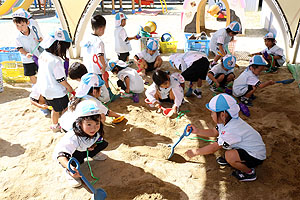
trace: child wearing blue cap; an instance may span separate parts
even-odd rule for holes
[[[224,88],[229,82],[233,81],[235,77],[234,72],[234,68],[236,64],[236,57],[231,55],[227,55],[222,58],[222,62],[221,63],[214,66],[209,71],[207,75],[207,80],[210,85],[210,89],[214,92],[216,92],[216,90],[219,86],[220,87]],[[215,83],[215,85],[212,84]]]
[[[214,59],[211,65],[213,66],[213,65],[217,64],[217,62],[221,57],[222,54],[224,56],[229,53],[226,49],[230,41],[234,40],[234,36],[240,33],[241,31],[241,26],[239,22],[233,21],[225,28],[223,28],[214,33],[211,39],[210,44],[210,49],[215,55]]]
[[[63,60],[67,59],[66,52],[70,46],[72,41],[69,36],[67,30],[57,29],[51,33],[41,42],[40,46],[45,49],[39,58],[39,71],[37,79],[37,84],[39,88],[40,93],[46,99],[46,104],[52,106],[53,108],[51,115],[52,124],[50,128],[55,132],[61,131],[61,127],[58,123],[59,116],[61,112],[65,111],[68,105],[69,99],[67,94],[68,92],[75,95],[75,91],[72,88],[67,81]]]
[[[274,33],[270,32],[266,34],[263,39],[267,48],[261,51],[262,52],[255,53],[250,55],[251,57],[255,55],[263,55],[264,59],[268,62],[268,67],[270,71],[275,72],[278,70],[278,67],[282,67],[285,62],[285,57],[283,51],[283,49],[276,45],[276,36]]]
[[[127,17],[124,13],[120,12],[115,15],[115,29],[114,33],[115,41],[115,50],[118,56],[118,59],[123,61],[125,62],[129,61],[129,53],[132,49],[130,44],[130,40],[136,40],[139,38],[136,36],[132,37],[128,37],[125,29],[124,28],[126,24]]]
[[[163,61],[162,60],[158,51],[158,41],[152,38],[151,38],[147,41],[147,45],[146,49],[139,53],[134,56],[134,60],[135,64],[139,67],[138,71],[143,77],[147,71],[148,72],[149,72],[161,67]]]
[[[252,102],[255,98],[254,93],[257,89],[258,88],[263,88],[276,83],[272,80],[270,80],[265,82],[261,82],[259,79],[259,75],[264,69],[267,65],[267,64],[263,57],[259,55],[254,55],[250,60],[249,66],[241,73],[239,77],[234,80],[233,87],[233,95],[239,98],[244,105],[253,106]]]
[[[201,137],[218,137],[217,141],[201,148],[188,150],[184,153],[190,158],[199,155],[205,155],[212,154],[222,148],[225,149],[225,158],[221,157],[217,158],[217,162],[221,165],[229,165],[237,170],[231,174],[240,181],[253,181],[257,178],[255,170],[255,167],[263,163],[266,158],[266,147],[259,133],[239,117],[239,106],[234,98],[228,94],[222,93],[212,98],[206,106],[211,112],[211,116],[213,120],[217,125],[215,129],[197,129],[193,124],[186,130],[189,131],[192,127],[192,133],[196,134]]]
[[[103,161],[107,159],[107,155],[100,152],[108,146],[108,142],[103,139],[104,133],[100,110],[95,102],[91,100],[87,100],[80,103],[77,107],[74,114],[76,119],[72,125],[72,130],[68,131],[57,144],[53,153],[53,159],[59,163],[65,169],[63,173],[70,187],[78,187],[82,184],[79,172],[74,167],[73,170],[77,172],[73,174],[69,172],[68,167],[68,162],[72,156],[73,157],[76,158],[80,164],[84,163],[84,158],[90,157],[94,160]]]

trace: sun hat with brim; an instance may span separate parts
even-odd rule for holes
[[[275,39],[276,37],[276,35],[274,33],[270,32],[266,34],[263,39]]]
[[[257,55],[253,56],[250,60],[249,65],[258,65],[267,66],[267,63],[264,58],[260,55]]]
[[[76,118],[76,119],[80,117],[85,117],[89,116],[96,115],[100,114],[100,110],[95,101],[89,100],[85,100],[81,102],[76,106],[75,112]]]
[[[99,75],[92,73],[88,73],[84,75],[83,75],[79,84],[78,88],[76,90],[76,97],[81,98],[87,95],[89,91],[92,87],[100,87],[105,84],[104,83],[104,82]]]
[[[236,100],[231,96],[225,93],[224,93],[217,95],[211,99],[209,103],[206,104],[206,107],[210,110],[214,112],[218,112],[227,111],[232,118],[238,118],[240,109],[239,105],[238,105]]]
[[[231,55],[227,55],[225,56],[224,56],[222,60],[223,60],[222,63],[223,61],[223,65],[226,69],[230,70],[234,68],[236,63],[236,57]]]
[[[12,15],[13,18],[17,17],[24,18],[28,19],[32,17],[31,16],[30,13],[23,9],[23,8],[19,8],[21,9],[16,10]]]
[[[120,26],[123,19],[128,19],[126,15],[124,13],[120,12],[116,14],[115,17],[115,23],[116,27]]]
[[[148,49],[153,51],[158,49],[158,41],[154,39],[149,39],[147,43],[147,47]]]
[[[121,60],[115,60],[117,61],[111,60],[110,60],[108,64],[109,64],[108,67],[108,69],[106,70],[111,71],[117,66],[124,68],[125,68],[129,65],[127,63]]]
[[[234,32],[238,32],[237,33],[241,31],[241,26],[239,22],[235,21],[231,22],[227,27],[228,28],[232,31]]]
[[[49,48],[56,40],[58,41],[71,42],[72,42],[72,41],[67,31],[60,28],[59,28],[54,31],[50,33],[49,34],[40,44],[41,47],[45,49]]]

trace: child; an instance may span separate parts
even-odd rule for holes
[[[239,117],[239,106],[233,97],[227,94],[223,93],[212,98],[206,106],[211,112],[211,116],[214,122],[217,124],[216,129],[211,129],[201,130],[192,125],[186,130],[189,131],[192,127],[192,133],[199,135],[201,137],[218,137],[217,141],[213,143],[198,149],[193,149],[186,151],[186,155],[191,158],[197,155],[205,155],[212,154],[223,147],[225,150],[225,158],[219,157],[216,161],[221,165],[229,165],[236,169],[238,169],[231,174],[240,181],[252,181],[256,180],[256,174],[254,168],[263,163],[266,158],[266,150],[265,145],[259,133]]]
[[[81,77],[86,74],[88,73],[86,67],[82,64],[78,62],[76,62],[72,64],[69,69],[69,77],[73,80],[81,81]],[[100,88],[100,96],[96,99],[99,99],[102,103],[106,103],[110,101],[110,98],[109,93],[105,85],[102,85]]]
[[[202,96],[201,88],[202,84],[202,80],[206,80],[206,75],[209,68],[209,63],[208,59],[206,55],[200,52],[191,51],[182,54],[178,53],[179,54],[174,54],[170,57],[169,61],[171,65],[172,66],[176,68],[182,72],[181,74],[184,78],[186,81],[190,81],[190,87],[187,93],[186,92],[186,96],[190,96],[193,93],[197,98],[201,98]],[[197,82],[197,85],[195,90],[192,89],[192,82]]]
[[[116,14],[115,19],[115,29],[114,33],[115,39],[115,50],[118,56],[118,59],[123,61],[125,62],[129,61],[129,51],[133,50],[132,49],[130,44],[130,40],[136,40],[138,39],[137,36],[132,37],[128,37],[125,29],[124,28],[126,24],[126,19],[128,19],[126,15],[123,13],[120,12]]]
[[[107,62],[104,43],[101,39],[100,37],[104,34],[106,26],[106,21],[104,17],[100,15],[96,15],[92,17],[91,22],[93,33],[89,35],[81,42],[83,58],[83,63],[86,67],[88,72],[90,73],[94,73],[100,75],[105,82],[105,84],[108,90],[111,99],[114,95],[109,87],[108,80],[108,73],[106,72]],[[101,67],[101,71],[97,63],[98,62]]]
[[[217,64],[217,62],[221,57],[221,55],[225,56],[228,53],[226,49],[230,41],[234,40],[234,36],[241,32],[241,26],[238,22],[234,21],[233,21],[225,28],[223,28],[214,33],[211,39],[210,44],[210,49],[215,55],[214,59],[211,65],[213,66],[213,65]]]
[[[79,187],[81,184],[80,176],[76,168],[72,169],[77,172],[74,174],[70,173],[68,169],[68,162],[71,157],[76,158],[81,165],[87,156],[87,150],[88,152],[88,156],[95,160],[104,161],[107,157],[106,155],[100,152],[106,148],[108,144],[103,138],[104,133],[103,129],[103,125],[101,119],[100,111],[97,105],[94,101],[87,100],[82,102],[77,106],[75,114],[76,120],[73,124],[72,129],[66,134],[63,137],[56,146],[53,154],[53,158],[59,162],[66,170],[66,178],[70,186],[75,187]]]
[[[235,56],[227,55],[222,58],[222,62],[221,63],[214,66],[212,68],[208,73],[207,76],[207,80],[209,83],[213,92],[215,92],[218,87],[220,87],[225,88],[225,87],[229,82],[233,81],[235,77],[234,72],[234,68],[236,64],[236,58]],[[215,83],[215,86],[212,84]]]
[[[110,61],[109,64],[109,71],[110,71],[118,76],[119,80],[117,82],[118,87],[122,87],[120,88],[125,91],[125,93],[129,94],[130,92],[135,93],[133,98],[135,102],[137,101],[138,103],[138,94],[143,92],[144,90],[144,85],[143,80],[139,74],[138,75],[137,71],[131,68],[124,62],[120,60],[116,60],[118,61]]]
[[[34,32],[29,26],[28,15],[26,15],[26,13],[18,11],[18,12],[13,14],[13,21],[17,28],[19,32],[20,31],[16,39],[16,46],[19,51],[21,54],[21,56],[24,68],[24,76],[29,76],[31,83],[35,84],[37,80],[36,81],[36,76],[35,76],[38,70],[38,66],[37,65],[34,61],[32,57],[34,55],[38,57],[39,57],[40,53],[37,48],[42,38],[39,38],[39,40]]]
[[[268,32],[264,37],[264,41],[267,48],[260,52],[249,55],[252,57],[254,55],[263,55],[264,59],[268,62],[268,66],[270,69],[270,71],[274,72],[278,70],[278,67],[281,67],[285,62],[285,57],[283,53],[283,49],[276,45],[275,34],[271,32]]]
[[[101,117],[103,124],[105,121],[105,116],[114,117],[113,123],[117,123],[121,122],[124,118],[124,116],[121,116],[105,107],[97,98],[101,95],[101,86],[104,85],[104,82],[99,75],[91,73],[86,73],[88,74],[83,75],[81,79],[80,83],[77,89],[76,90],[76,94],[74,99],[72,100],[70,105],[68,111],[64,113],[60,119],[60,123],[62,128],[67,131],[69,131],[72,127],[72,125],[75,120],[74,116],[74,112],[79,103],[86,100],[91,100],[95,102],[100,111]]]
[[[256,55],[250,59],[250,65],[242,72],[238,78],[234,80],[233,87],[233,95],[239,98],[240,98],[241,102],[245,104],[245,105],[252,106],[252,100],[255,98],[254,93],[255,92],[257,88],[263,88],[267,86],[275,84],[275,82],[271,80],[262,83],[259,79],[258,75],[259,75],[262,70],[268,65],[261,55]]]
[[[68,84],[63,62],[66,58],[66,52],[70,46],[71,40],[66,30],[57,29],[52,33],[50,33],[48,37],[43,40],[40,45],[45,49],[39,58],[39,70],[37,82],[41,94],[45,99],[47,104],[53,107],[51,115],[52,124],[50,128],[55,132],[59,132],[61,128],[58,123],[59,113],[64,111],[68,105],[69,99],[67,94],[68,92],[74,95],[76,94],[72,87]]]
[[[43,96],[40,95],[42,94],[40,94],[38,86],[35,84],[32,88],[32,90],[29,97],[30,97],[30,100],[31,104],[37,107],[42,111],[45,116],[49,116],[50,114],[51,107],[50,107],[47,105],[45,100]]]
[[[162,60],[158,51],[158,41],[151,38],[150,38],[147,43],[147,48],[141,52],[134,56],[134,59],[135,63],[139,68],[138,72],[143,76],[145,75],[145,72],[153,71],[154,70],[160,67],[161,67],[163,61]]]
[[[179,108],[183,101],[184,96],[183,92],[183,88],[180,84],[184,83],[184,78],[178,73],[174,73],[170,75],[166,72],[161,70],[159,70],[154,73],[152,77],[153,79],[153,84],[147,89],[145,93],[147,98],[151,104],[155,107],[160,108],[160,103],[163,102],[169,102],[174,103],[172,107],[172,112],[171,110],[167,116],[168,117],[170,117],[179,110]]]

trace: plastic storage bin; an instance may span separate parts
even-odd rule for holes
[[[177,45],[178,41],[165,42],[161,42],[160,40],[159,45],[160,43],[160,49],[161,53],[176,53],[177,51]]]
[[[209,53],[209,44],[210,40],[191,40],[187,39],[193,34],[189,33],[185,33],[185,48],[184,50],[185,52],[190,51],[199,51],[205,53],[208,57]]]
[[[7,61],[21,61],[21,57],[19,51],[14,47],[1,47],[0,50],[0,62]]]
[[[31,79],[28,78],[30,77],[24,76],[24,70],[23,65],[21,61],[3,61],[2,63],[1,61],[2,68],[3,80],[6,82],[27,82]]]

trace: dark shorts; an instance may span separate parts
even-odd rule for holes
[[[154,63],[155,65],[155,62],[151,62],[151,63],[146,62],[147,64],[147,69],[144,70],[147,72],[149,72],[155,70]]]
[[[24,71],[24,76],[32,76],[36,75],[36,74],[38,70],[38,66],[34,63],[23,63]]]
[[[129,57],[130,53],[129,55],[129,52],[125,52],[127,53],[119,53],[118,55],[118,59],[123,61],[126,62],[128,57]]]
[[[51,100],[48,100],[44,97],[46,101],[46,104],[52,106],[54,111],[57,112],[61,112],[67,108],[68,107],[69,99],[67,95],[66,95],[63,97],[59,98],[55,98]]]
[[[219,83],[221,87],[224,87],[228,81],[227,80],[228,76],[231,74],[235,75],[232,73],[228,73],[230,74],[225,75],[224,79],[222,79],[224,80]],[[215,76],[216,79],[224,73],[220,73]]]
[[[194,62],[193,63],[190,67],[180,74],[185,78],[186,81],[190,81],[194,82],[199,80],[197,79],[206,80],[207,73],[209,68],[209,62],[207,58],[204,57]]]
[[[244,149],[235,149],[237,150],[241,160],[248,168],[253,168],[263,163],[263,160],[258,160],[260,159],[255,158],[247,153]]]
[[[169,98],[163,99],[159,99],[159,102],[167,102],[174,103],[174,100],[171,100],[169,96],[167,97]]]

